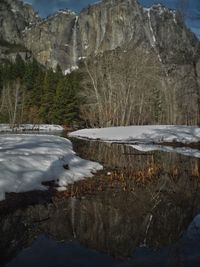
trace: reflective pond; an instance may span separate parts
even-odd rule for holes
[[[129,146],[124,145],[77,140],[73,140],[74,148],[78,155],[86,159],[97,161],[104,165],[104,169],[93,177],[76,183],[70,186],[67,191],[59,193],[51,192],[42,195],[32,192],[28,197],[21,194],[13,197],[8,195],[8,199],[0,207],[0,266],[14,267],[19,266],[139,266],[200,266],[200,209],[200,159],[189,157],[174,153],[158,152],[140,152]]]

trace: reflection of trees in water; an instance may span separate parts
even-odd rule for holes
[[[123,258],[129,255],[133,252],[134,248],[145,244],[150,246],[157,247],[173,243],[179,239],[181,234],[185,231],[192,219],[200,210],[200,200],[199,187],[194,179],[188,179],[187,190],[185,189],[186,185],[180,187],[176,184],[176,191],[172,190],[161,189],[161,183],[149,184],[145,187],[136,187],[133,192],[116,191],[107,191],[96,194],[87,195],[81,198],[73,199],[60,199],[56,202],[47,204],[31,206],[22,210],[18,210],[10,214],[1,216],[0,223],[0,232],[1,238],[0,242],[1,254],[0,258],[4,256],[10,258],[16,253],[18,249],[29,246],[35,237],[44,233],[56,240],[70,240],[76,237],[83,245],[97,250],[106,252],[114,256]],[[183,185],[187,181],[183,179]],[[176,183],[172,184],[173,189]]]
[[[155,175],[157,173],[163,174],[168,173],[171,178],[175,179],[181,175],[186,175],[200,177],[200,160],[197,158],[191,158],[183,156],[179,154],[173,153],[166,153],[155,151],[146,153],[138,151],[129,146],[125,145],[116,144],[99,142],[91,141],[92,142],[80,140],[75,139],[74,143],[73,141],[75,151],[82,157],[100,162],[107,168],[111,170],[119,170],[127,173],[136,173],[143,172],[150,175]]]
[[[98,176],[75,184],[69,187],[68,191],[60,195],[51,203],[37,204],[0,216],[0,247],[1,253],[0,260],[4,256],[4,260],[12,257],[19,250],[30,245],[35,237],[44,233],[56,240],[68,240],[76,238],[85,246],[108,253],[116,257],[124,258],[130,255],[137,246],[144,245],[158,247],[170,244],[178,240],[196,214],[200,212],[200,191],[199,178],[200,160],[173,154],[157,152],[147,156],[132,154],[139,153],[128,147],[108,144],[100,145],[93,143],[87,144],[86,148],[82,147],[78,152],[81,156],[85,154],[88,158],[107,163],[107,167],[111,170],[111,176],[103,172]],[[144,174],[152,179],[141,183],[131,175]],[[67,198],[65,196],[76,196],[76,198]]]
[[[111,231],[106,235],[108,240],[112,240],[116,245],[120,241],[122,247],[127,247],[123,242],[129,240],[129,248],[126,252],[130,250],[137,245],[146,243],[155,246],[166,245],[178,239],[200,207],[199,202],[199,180],[200,160],[183,156],[178,154],[172,153],[153,152],[146,155],[137,151],[132,148],[127,146],[107,143],[85,142],[80,141],[83,146],[79,145],[75,148],[81,156],[102,162],[112,173],[103,179],[100,175],[97,182],[93,179],[86,183],[90,188],[94,188],[95,192],[98,191],[98,182],[106,185],[99,190],[113,189],[113,197],[109,196],[107,201],[112,198],[112,202],[107,206],[103,204],[103,211],[108,207],[112,207],[116,201],[119,205],[111,210],[117,211],[118,217],[124,222],[117,225],[123,225],[125,229],[122,227],[120,231],[124,233],[123,235],[116,231],[115,226],[110,222],[111,227],[117,235],[110,236]],[[119,251],[115,251],[115,255],[119,255]],[[127,227],[128,220],[129,231],[126,231]],[[117,217],[113,213],[113,220]],[[116,236],[123,238],[116,240]],[[81,188],[84,188],[84,181]],[[105,212],[109,215],[109,210]]]

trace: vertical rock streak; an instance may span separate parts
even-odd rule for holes
[[[176,14],[177,13],[173,12],[173,20],[176,25],[177,23],[176,18]]]
[[[148,19],[150,31],[151,40],[150,38],[151,46],[154,47],[156,46],[156,40],[154,32],[152,26],[151,22],[151,18],[150,9],[147,10]]]
[[[149,24],[150,32],[150,43],[151,45],[154,49],[157,55],[160,62],[162,63],[162,60],[160,55],[156,48],[156,39],[154,31],[152,25],[151,20],[151,16],[150,9],[148,9],[147,12]]]
[[[74,25],[73,29],[72,42],[72,67],[77,68],[77,61],[78,57],[77,52],[77,28],[78,16],[76,16]]]

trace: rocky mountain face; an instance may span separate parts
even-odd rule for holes
[[[77,68],[81,59],[103,55],[105,52],[114,55],[112,51],[120,49],[123,58],[123,53],[128,51],[129,55],[133,55],[138,48],[146,53],[152,53],[157,60],[162,70],[162,79],[164,79],[165,94],[173,95],[173,99],[167,101],[174,103],[174,108],[165,112],[170,113],[167,123],[196,123],[196,119],[199,115],[199,98],[200,56],[200,43],[196,37],[184,24],[179,14],[160,5],[156,5],[149,8],[144,8],[138,4],[137,0],[104,0],[88,7],[82,10],[78,16],[73,12],[66,10],[62,10],[53,15],[43,19],[39,18],[30,5],[24,4],[18,0],[10,1],[2,0],[0,8],[1,19],[0,26],[0,38],[11,43],[16,43],[25,46],[41,64],[55,69],[58,63],[66,74]],[[182,109],[187,110],[187,114],[182,116]],[[174,117],[172,113],[179,114]]]
[[[199,48],[199,43],[194,35],[186,28],[179,15],[173,11],[166,8],[160,5],[156,5],[149,9],[143,8],[134,0],[122,0],[118,1],[114,0],[107,0],[86,9],[82,11],[79,18],[80,32],[82,42],[82,51],[87,50],[84,53],[88,54],[102,52],[106,50],[112,50],[118,47],[133,48],[137,46],[152,47],[162,59],[163,61],[168,62],[179,61],[179,63],[186,61],[188,62],[188,57],[192,62]]]
[[[68,11],[61,11],[52,16],[51,16],[37,24],[37,26],[32,26],[24,31],[23,36],[24,41],[27,48],[31,50],[38,61],[44,65],[48,67],[56,68],[59,63],[63,70],[69,67],[69,66],[76,65],[76,59],[73,58],[75,53],[77,53],[76,49],[77,36],[75,36],[75,31],[77,31],[75,24],[76,18],[75,13]]]
[[[22,35],[24,30],[31,25],[36,25],[40,19],[34,11],[31,5],[25,4],[21,1],[15,0],[1,0],[0,3],[0,61],[8,60],[12,61],[16,59],[16,54],[19,53],[23,59],[30,58],[31,54],[25,47],[22,39]]]
[[[24,30],[31,25],[35,24],[40,20],[36,13],[33,10],[31,5],[25,4],[21,1],[15,0],[1,0],[0,5],[0,38],[10,43],[20,43],[21,41],[22,34],[23,30]]]
[[[134,48],[138,46],[154,50],[158,57],[163,63],[178,64],[193,63],[198,61],[198,56],[200,49],[200,45],[195,35],[188,30],[177,13],[160,5],[155,5],[148,9],[140,6],[136,0],[103,0],[103,1],[83,9],[78,17],[74,12],[66,10],[62,10],[51,16],[45,19],[39,18],[30,5],[24,3],[18,0],[1,0],[0,11],[0,38],[10,43],[22,44],[32,52],[39,62],[50,67],[54,67],[59,63],[63,69],[77,65],[79,58],[95,54],[102,53],[108,50],[113,50],[119,47],[126,49]]]
[[[193,62],[200,50],[198,41],[194,34],[188,30],[177,13],[160,5],[153,6],[152,8],[146,9],[141,7],[136,0],[106,0],[83,9],[78,18],[74,12],[65,11],[61,11],[37,24],[37,27],[32,26],[24,31],[24,40],[26,45],[33,53],[40,62],[49,66],[55,66],[55,62],[59,63],[63,69],[77,64],[78,58],[95,54],[101,53],[107,50],[112,50],[122,46],[125,49],[140,46],[154,49],[160,59],[165,63],[178,63]]]
[[[160,5],[156,5],[149,8],[144,8],[139,5],[136,0],[103,0],[103,1],[83,9],[78,17],[74,12],[66,10],[60,11],[53,15],[45,19],[40,19],[31,6],[18,0],[1,0],[0,11],[0,38],[10,43],[23,44],[32,51],[35,57],[43,64],[53,67],[57,64],[61,65],[63,69],[77,64],[79,57],[90,56],[88,55],[101,53],[108,50],[113,50],[119,47],[126,49],[134,48],[138,46],[154,49],[162,63],[186,64],[185,63],[197,62],[200,49],[199,42],[193,33],[188,30],[177,13]]]

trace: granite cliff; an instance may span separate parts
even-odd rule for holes
[[[38,15],[34,11],[31,5],[25,4],[21,1],[15,0],[1,0],[0,5],[0,62],[7,60],[14,61],[18,52],[24,60],[31,57],[31,53],[24,45],[22,38],[23,31],[24,31],[31,25],[36,25],[40,19]]]
[[[122,47],[126,49],[134,48],[140,46],[144,48],[153,49],[159,58],[165,63],[170,63],[181,64],[196,61],[200,50],[199,42],[193,33],[188,30],[177,13],[160,5],[156,5],[149,9],[143,8],[138,4],[136,0],[105,0],[101,2],[83,9],[77,17],[75,13],[68,11],[61,11],[38,23],[36,27],[33,25],[24,32],[23,36],[26,47],[32,51],[35,56],[40,62],[49,66],[55,66],[56,61],[65,69],[76,64],[79,58]]]
[[[160,5],[155,5],[148,9],[140,6],[136,0],[104,0],[88,7],[82,10],[78,17],[74,12],[67,10],[62,10],[44,19],[42,19],[36,14],[31,6],[18,0],[10,1],[2,0],[0,8],[0,38],[10,43],[19,44],[23,45],[30,50],[39,62],[53,68],[59,63],[63,70],[78,64],[79,57],[84,57],[110,50],[113,50],[119,47],[125,49],[133,49],[139,46],[145,49],[153,49],[162,63],[177,64],[185,64],[197,62],[199,58],[200,44],[195,35],[186,27],[179,14]]]

